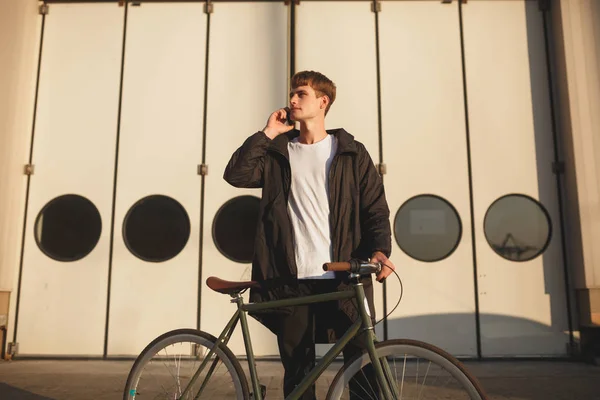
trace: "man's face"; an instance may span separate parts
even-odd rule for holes
[[[324,114],[325,109],[327,102],[327,96],[318,97],[312,87],[307,85],[305,86],[300,86],[291,90],[290,95],[290,102],[291,118],[295,121],[304,121],[312,119]]]

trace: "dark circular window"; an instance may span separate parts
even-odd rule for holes
[[[256,234],[259,210],[260,199],[254,196],[247,195],[234,198],[226,202],[217,212],[213,222],[213,239],[218,250],[226,257],[234,261],[242,263],[248,263],[252,261],[254,253],[254,242]]]
[[[450,255],[457,248],[462,232],[462,228],[459,216],[454,207],[443,198],[432,195],[419,195],[408,200],[399,208],[394,221],[394,231],[397,244],[406,254],[418,260],[430,262],[442,260]]]
[[[97,207],[89,200],[79,195],[69,194],[56,197],[45,205],[36,218],[34,235],[40,250],[50,258],[60,261],[75,261],[83,258],[93,250],[100,238],[102,227],[101,218]]]
[[[161,195],[151,195],[140,200],[131,207],[125,217],[123,227],[123,235],[126,246],[134,255],[143,260],[154,262],[162,262],[173,258],[183,250],[190,236],[190,222],[188,214],[182,205],[172,198]]]
[[[486,240],[495,252],[504,258],[514,261],[525,261],[533,259],[545,250],[550,240],[551,234],[551,224],[548,212],[539,202],[532,198],[521,194],[511,194],[499,198],[491,205],[486,213],[484,221],[484,229]]]

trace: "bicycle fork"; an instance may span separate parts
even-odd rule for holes
[[[373,325],[371,319],[366,310],[364,301],[358,301],[358,308],[363,322],[365,333],[368,337],[366,339],[366,348],[371,360],[380,389],[385,399],[390,400],[400,399],[400,397],[395,382],[395,378],[391,371],[386,357],[378,358],[375,346],[376,338]],[[362,283],[356,283],[354,287],[357,299],[365,299],[364,287]]]

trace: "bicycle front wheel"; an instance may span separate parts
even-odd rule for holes
[[[129,374],[124,391],[123,400],[163,399],[233,399],[244,400],[249,398],[249,392],[246,377],[238,361],[228,348],[223,345],[219,346],[207,361],[203,369],[185,396],[181,396],[190,384],[192,378],[196,373],[217,341],[215,337],[205,332],[191,329],[180,329],[163,334],[148,345],[137,358]]]
[[[431,399],[464,400],[485,400],[486,396],[478,381],[466,369],[461,362],[446,352],[430,344],[418,341],[405,339],[382,341],[375,345],[379,357],[383,364],[388,363],[388,381],[393,386],[392,391],[398,399],[418,399],[427,400]],[[381,398],[376,381],[372,375],[371,361],[368,353],[364,351],[344,365],[332,382],[326,399],[377,399]]]

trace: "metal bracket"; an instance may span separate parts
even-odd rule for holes
[[[26,164],[24,167],[24,174],[29,176],[34,174],[35,166],[32,164]]]
[[[381,12],[381,1],[379,0],[373,0],[373,1],[371,4],[371,11],[375,13]]]
[[[543,12],[546,11],[550,11],[551,6],[550,5],[550,0],[538,0],[538,2],[539,10]]]
[[[264,399],[266,397],[267,389],[266,385],[262,384],[261,385],[259,381],[259,385],[261,392],[261,398],[263,398]],[[253,399],[257,397],[257,396],[254,395],[254,393],[250,393],[250,399]]]
[[[381,163],[376,165],[378,171],[380,175],[385,175],[387,172],[387,168],[385,163]]]
[[[209,175],[208,174],[208,165],[204,164],[199,164],[197,167],[197,174],[203,176]]]
[[[213,3],[209,0],[207,0],[205,4],[204,5],[204,12],[207,14],[212,14],[214,11],[214,7]]]
[[[123,7],[125,4],[125,0],[119,0],[118,2],[118,6],[121,7]]]
[[[444,4],[451,4],[452,2],[452,0],[442,0],[441,3]]]
[[[556,161],[552,163],[552,172],[555,174],[563,174],[565,171],[565,166],[564,162],[560,161]]]
[[[8,355],[12,356],[11,357],[17,354],[18,352],[19,343],[12,342],[8,344]]]
[[[49,12],[49,5],[44,3],[45,4],[41,4],[38,9],[40,15],[47,15]]]
[[[132,1],[131,6],[135,6],[137,7],[141,6],[141,2],[139,1]]]

